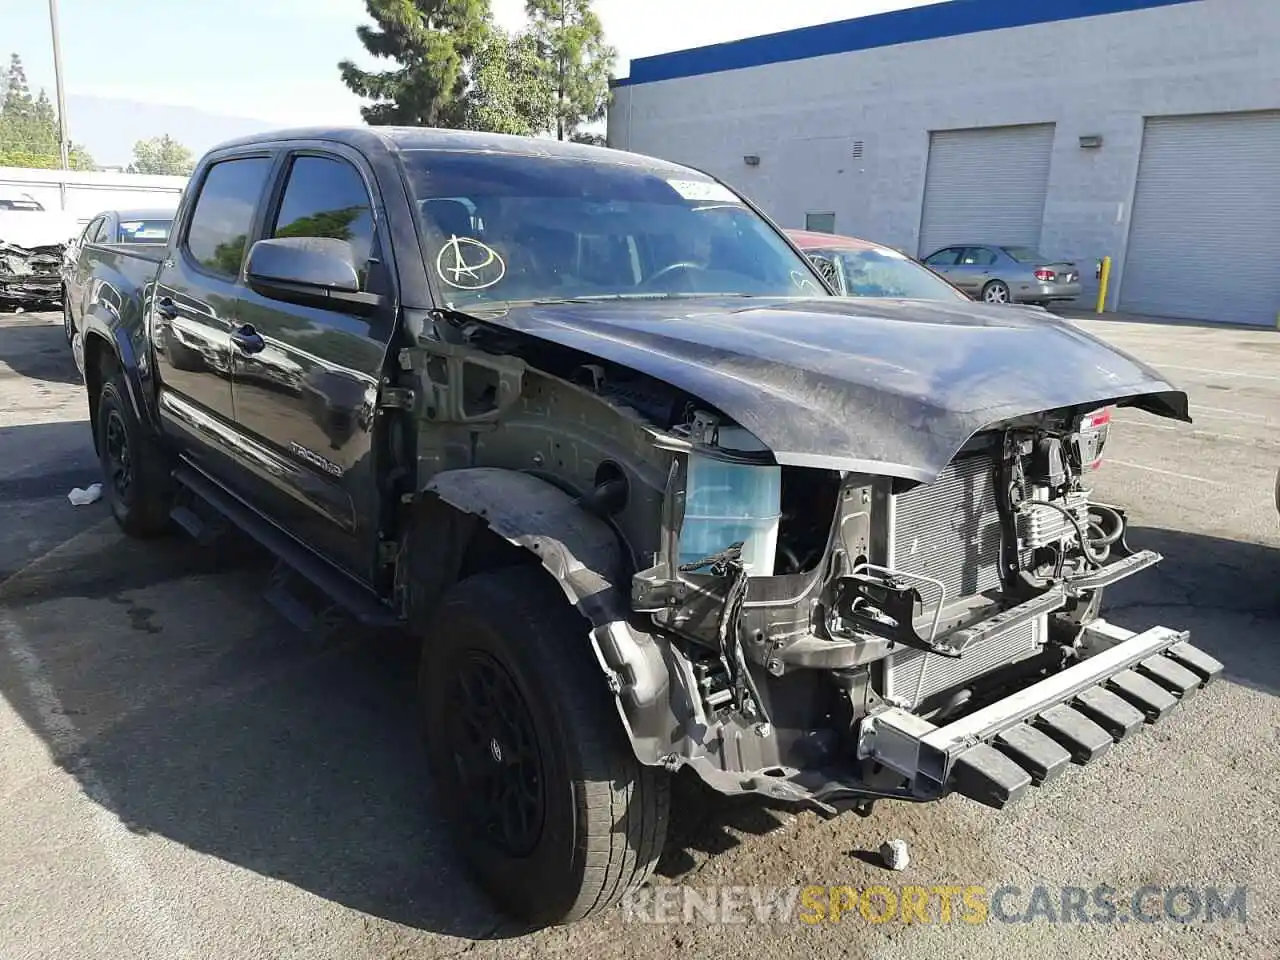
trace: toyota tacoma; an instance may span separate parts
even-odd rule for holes
[[[672,775],[685,768],[721,794],[755,794],[836,814],[884,799],[921,803],[957,793],[997,809],[1164,717],[1224,669],[1175,626],[1130,631],[1099,616],[1103,590],[1162,559],[1127,542],[1125,511],[1090,494],[1118,407],[1189,422],[1187,396],[1150,367],[1044,311],[961,301],[840,297],[777,226],[731,187],[697,170],[622,151],[542,140],[413,128],[293,129],[225,143],[200,159],[162,254],[87,244],[79,253],[86,294],[69,305],[110,507],[126,533],[144,538],[181,527],[201,540],[238,527],[279,558],[267,595],[300,626],[333,630],[345,622],[406,627],[420,639],[421,724],[435,788],[466,864],[505,912],[544,925],[596,914],[645,881],[663,848]]]

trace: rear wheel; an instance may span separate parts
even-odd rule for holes
[[[453,826],[452,834],[469,869],[497,905],[510,916],[538,925],[573,922],[607,909],[649,876],[664,844],[669,803],[669,774],[639,764],[626,740],[599,667],[589,647],[588,626],[539,567],[518,566],[477,574],[452,587],[425,631],[419,679],[425,739],[437,793]]]
[[[138,421],[128,400],[120,372],[113,364],[110,370],[104,370],[97,411],[98,450],[103,477],[105,497],[118,524],[125,533],[133,537],[146,538],[158,536],[169,531],[173,492],[168,457]]]
[[[993,280],[986,284],[982,291],[982,298],[984,302],[991,303],[1009,303],[1011,300],[1011,295],[1009,287],[1003,281],[997,280]]]
[[[62,289],[62,306],[64,329],[64,333],[68,344],[70,345],[74,342],[75,329],[65,285]]]

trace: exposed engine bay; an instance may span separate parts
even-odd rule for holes
[[[757,735],[760,765],[796,776],[855,757],[878,710],[893,709],[935,725],[963,717],[1032,682],[1077,664],[1104,587],[1159,562],[1159,554],[1129,548],[1124,510],[1092,499],[1088,479],[1101,464],[1111,425],[1112,406],[1057,410],[1001,424],[974,436],[931,484],[831,470],[780,467],[739,427],[702,408],[671,428],[674,456],[659,563],[635,577],[634,606],[674,636],[687,657],[701,706],[699,723],[728,737],[745,762],[748,729]],[[845,785],[850,793],[891,796],[919,792],[896,771],[863,757],[863,783]],[[707,513],[704,459],[718,464],[710,482],[730,495]],[[684,547],[691,525],[699,525],[694,540],[720,546],[694,557]],[[763,486],[773,494],[753,506],[732,498]],[[720,540],[705,538],[706,523],[721,524]],[[735,529],[747,535],[724,543]]]
[[[641,762],[691,768],[720,793],[754,792],[815,805],[826,812],[883,798],[928,801],[954,791],[1000,807],[1073,762],[1090,760],[1146,722],[1152,723],[1223,671],[1182,632],[1160,627],[1134,634],[1099,617],[1104,588],[1160,562],[1159,554],[1129,547],[1125,510],[1094,498],[1090,481],[1103,460],[1115,408],[1187,420],[1186,397],[1149,371],[1057,321],[1002,311],[967,328],[969,350],[986,336],[1010,363],[1043,354],[1008,348],[1007,335],[1050,341],[1072,354],[1072,379],[1020,369],[1009,381],[983,376],[978,392],[962,390],[953,370],[919,381],[911,371],[928,351],[924,314],[950,324],[978,309],[875,301],[859,308],[887,339],[849,353],[843,324],[798,305],[738,309],[713,348],[687,353],[720,326],[636,304],[626,319],[596,320],[596,306],[514,308],[493,317],[459,317],[462,340],[497,355],[518,355],[545,385],[525,389],[524,409],[507,413],[506,429],[522,433],[510,463],[548,464],[545,423],[556,418],[576,444],[600,444],[568,480],[584,507],[612,524],[632,556],[627,627],[615,621],[597,637],[599,655]],[[796,340],[798,330],[824,330],[837,356]],[[478,378],[491,395],[463,405],[500,408],[496,380]],[[754,352],[765,347],[792,351],[786,363]]]

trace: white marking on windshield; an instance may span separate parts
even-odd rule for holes
[[[505,275],[506,265],[497,251],[478,240],[452,235],[450,240],[439,251],[436,261],[437,273],[444,282],[455,288],[466,290],[482,290],[497,284]],[[452,265],[446,265],[446,256],[452,254]]]

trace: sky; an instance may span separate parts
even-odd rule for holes
[[[168,133],[199,155],[221,141],[275,127],[360,123],[361,100],[348,90],[338,75],[338,61],[349,58],[366,67],[379,68],[355,36],[356,25],[370,22],[363,0],[57,0],[63,75],[71,140],[86,147],[98,164],[123,166],[131,161],[135,142]],[[628,76],[632,59],[924,4],[938,0],[664,0],[594,0],[608,40],[618,51],[615,76]],[[0,0],[0,57],[6,65],[11,52],[21,56],[33,89],[45,88],[51,100],[56,96],[48,0]],[[490,0],[495,21],[510,31],[525,25],[525,0]]]
[[[360,101],[341,84],[335,64],[347,56],[361,62],[364,52],[353,30],[367,19],[363,0],[58,0],[64,83],[70,96],[120,99],[195,108],[208,113],[257,119],[281,125],[358,123]],[[805,0],[786,4],[763,0],[595,0],[608,39],[619,51],[616,75],[628,75],[630,59],[760,34],[920,5],[925,0]],[[34,86],[45,85],[53,98],[54,76],[47,0],[0,0],[3,10],[0,55],[19,52]],[[491,0],[496,22],[510,29],[524,23],[524,0]],[[73,140],[77,121],[69,115]]]

